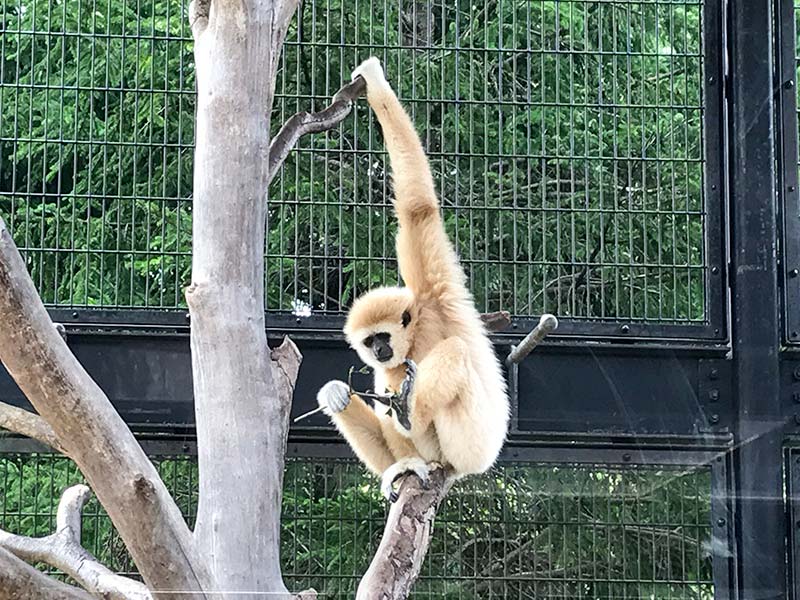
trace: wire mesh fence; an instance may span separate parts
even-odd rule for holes
[[[457,246],[479,307],[524,316],[549,311],[564,317],[686,323],[707,320],[704,177],[703,4],[700,0],[510,0],[456,1],[318,0],[303,2],[284,48],[272,129],[295,111],[322,108],[363,57],[378,54],[422,135],[442,197],[446,225]],[[189,283],[194,95],[192,44],[184,4],[163,0],[0,0],[0,212],[10,225],[45,301],[50,305],[173,309],[183,305],[182,288]],[[267,310],[336,315],[344,311],[354,296],[379,283],[396,283],[390,182],[380,132],[364,104],[337,130],[304,139],[272,186],[268,225]]]
[[[710,550],[711,524],[710,505],[711,471],[604,465],[561,466],[510,462],[481,477],[461,481],[448,496],[436,519],[433,541],[412,597],[421,598],[525,598],[598,599],[637,598],[712,599],[713,595]],[[291,589],[317,588],[323,598],[352,598],[359,579],[377,548],[387,512],[376,481],[364,475],[363,467],[352,461],[294,459],[287,463],[284,487],[282,554],[284,578]],[[0,527],[29,535],[46,535],[52,531],[58,498],[65,487],[82,480],[77,470],[67,459],[51,455],[7,454],[0,457]],[[94,500],[86,508],[83,539],[88,549],[117,571],[135,575],[128,556],[102,510]],[[194,520],[196,501],[197,466],[189,457],[161,457],[156,464],[190,524]]]

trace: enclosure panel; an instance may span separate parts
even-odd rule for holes
[[[458,249],[479,308],[529,316],[548,311],[604,333],[618,332],[617,325],[598,330],[597,322],[688,327],[688,331],[653,333],[643,326],[643,336],[724,337],[724,263],[721,259],[721,40],[719,0],[608,0],[469,2],[444,3],[317,0],[303,3],[283,49],[272,130],[297,110],[321,109],[363,57],[378,54],[422,136],[443,201],[445,224]],[[10,225],[45,301],[52,306],[160,308],[183,307],[182,289],[189,283],[194,95],[193,57],[184,3],[144,0],[51,2],[2,0],[0,7],[0,212]],[[365,103],[339,129],[303,139],[272,186],[268,219],[266,291],[267,310],[326,316],[342,314],[354,296],[380,283],[397,283],[390,180],[380,132]]]
[[[582,598],[600,600],[623,598],[713,599],[711,551],[711,471],[706,468],[621,466],[601,463],[552,465],[540,463],[511,463],[455,485],[438,513],[430,549],[412,598]],[[350,599],[381,537],[387,511],[376,482],[356,462],[332,459],[301,459],[287,462],[284,489],[281,554],[285,582],[294,591],[314,586],[325,599]],[[0,528],[42,536],[52,530],[57,499],[64,486],[81,481],[79,473],[66,459],[45,455],[5,455],[0,456],[0,481],[6,493],[0,497]],[[85,509],[84,544],[111,568],[127,574],[134,568],[101,508],[93,499]],[[192,458],[168,456],[156,459],[158,468],[190,523],[196,511],[197,470]]]
[[[598,352],[590,347],[565,353],[554,350],[538,351],[523,362],[518,368],[517,391],[520,399],[515,427],[519,433],[561,432],[567,435],[588,434],[687,435],[700,439],[732,431],[733,398],[730,386],[730,362],[723,360],[705,361],[667,353],[648,354],[640,351],[636,353]]]
[[[800,3],[795,0],[780,0],[776,13],[777,22],[776,53],[780,90],[778,106],[780,127],[777,132],[780,142],[778,178],[778,195],[783,225],[784,259],[781,272],[783,283],[783,328],[784,340],[791,345],[800,343],[800,193],[798,189],[798,129],[797,76],[800,69],[800,41],[797,34],[796,19],[800,18]]]
[[[732,402],[730,362],[721,359],[681,356],[671,352],[632,348],[625,351],[603,347],[541,347],[510,374],[513,435],[530,438],[559,434],[588,443],[594,437],[655,435],[685,437],[687,443],[699,445],[718,442],[718,437],[731,434]],[[139,429],[193,431],[194,423],[190,346],[187,334],[157,335],[130,332],[116,335],[70,334],[69,346],[112,401],[126,422]],[[358,356],[341,341],[331,341],[323,331],[317,337],[295,339],[303,355],[291,412],[292,419],[317,407],[316,393],[330,379],[347,380],[349,369],[363,366]],[[305,435],[337,436],[325,414],[315,414],[291,426],[292,438]],[[0,365],[0,401],[28,407],[17,387]],[[355,373],[352,379],[354,390],[365,391],[373,389],[372,375]],[[510,349],[505,345],[496,345],[496,351],[502,360]],[[280,343],[280,336],[270,340],[272,344]]]

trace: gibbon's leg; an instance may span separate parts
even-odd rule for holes
[[[467,387],[469,374],[470,360],[467,345],[461,338],[452,337],[439,342],[416,367],[416,373],[411,383],[407,409],[411,427],[411,432],[400,430],[406,435],[425,431],[430,425],[439,411],[452,405]],[[402,427],[396,419],[397,427]]]
[[[318,393],[318,402],[325,410],[360,460],[375,474],[380,475],[395,462],[395,457],[390,450],[385,439],[379,418],[372,409],[357,395],[350,395],[348,385],[340,381],[330,381]]]

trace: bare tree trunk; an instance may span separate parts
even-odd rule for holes
[[[277,598],[288,595],[279,568],[279,535],[284,459],[293,386],[300,355],[289,341],[275,354],[267,347],[264,298],[264,258],[269,157],[269,131],[278,56],[296,1],[253,0],[247,3],[230,0],[193,2],[191,15],[195,46],[198,97],[194,185],[192,285],[185,292],[191,315],[191,343],[197,428],[200,493],[195,535],[199,550],[207,559],[219,589],[226,593],[255,592]]]

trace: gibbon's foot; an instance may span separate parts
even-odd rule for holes
[[[393,464],[383,473],[382,477],[381,490],[385,498],[395,503],[399,496],[394,489],[394,483],[398,478],[406,473],[413,472],[419,477],[423,485],[427,485],[430,470],[430,466],[420,457],[408,457],[399,460]]]
[[[319,391],[317,395],[318,404],[327,415],[337,414],[343,411],[350,403],[350,395],[348,385],[342,381],[332,380],[325,384]]]
[[[385,75],[378,57],[370,57],[359,65],[351,74],[351,80],[356,79],[359,75],[363,77],[367,85],[367,91],[369,94],[370,88],[383,87],[389,87],[388,81],[386,80]]]
[[[393,407],[398,421],[403,428],[407,431],[411,431],[410,414],[412,409],[411,404],[417,371],[417,367],[414,361],[407,358],[404,362],[406,366],[406,376],[401,384],[399,392],[393,402]]]

